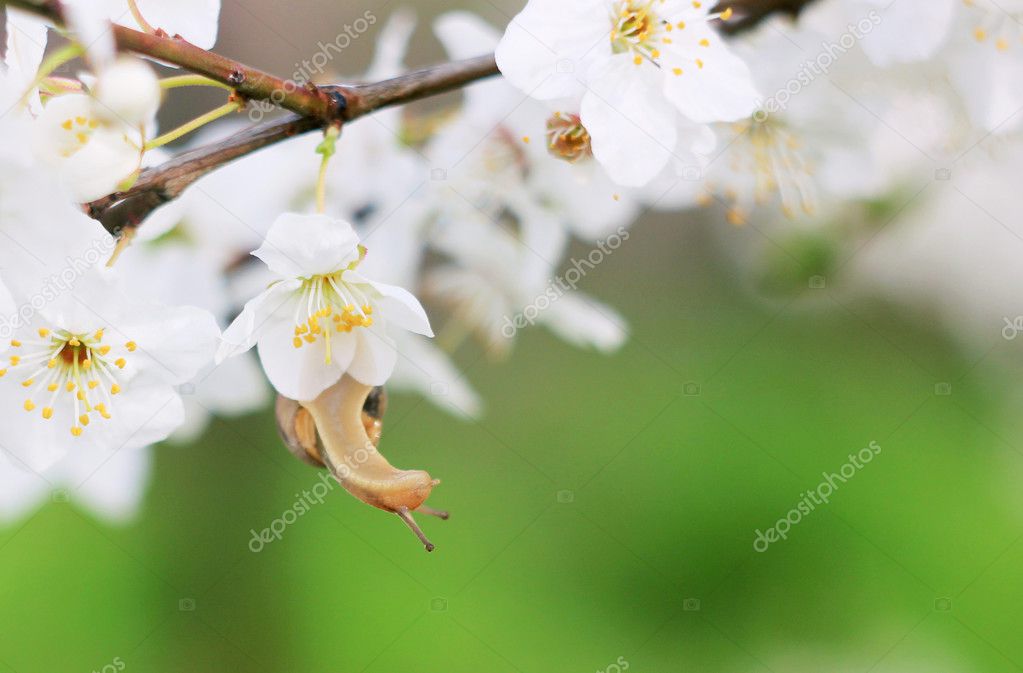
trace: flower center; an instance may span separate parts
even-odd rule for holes
[[[645,59],[653,61],[659,57],[659,51],[654,45],[658,34],[664,25],[651,8],[655,0],[619,0],[612,11],[612,28],[610,36],[613,53],[632,53],[637,66]]]
[[[783,215],[792,219],[798,210],[810,216],[816,209],[816,190],[813,178],[813,167],[804,156],[800,139],[782,123],[770,118],[764,121],[751,120],[734,124],[735,139],[729,166],[731,184],[717,185],[718,190],[727,201],[729,222],[736,225],[746,224],[748,214],[739,196],[744,193],[756,206],[765,204],[778,197]],[[707,186],[714,190],[714,185]]]
[[[973,37],[979,43],[991,45],[1000,53],[1007,53],[1012,47],[1013,43],[1023,42],[1023,13],[997,7],[983,7],[975,0],[963,0],[964,5],[978,15],[973,30]]]
[[[326,275],[317,275],[303,281],[299,291],[300,297],[295,312],[293,346],[299,348],[323,338],[326,346],[325,363],[331,364],[331,338],[333,333],[349,333],[360,327],[370,327],[373,323],[373,308],[366,294],[353,284],[345,282],[342,278],[343,272]]]
[[[63,147],[61,153],[65,158],[70,157],[87,144],[100,121],[80,116],[67,119],[61,123]]]
[[[30,391],[22,407],[28,412],[34,411],[40,398],[46,399],[40,413],[45,420],[53,419],[57,405],[64,404],[72,411],[71,434],[79,437],[94,415],[104,419],[111,419],[112,396],[121,392],[122,376],[120,372],[128,363],[124,355],[136,351],[136,343],[129,341],[123,345],[123,353],[111,356],[112,346],[104,342],[104,330],[100,329],[91,334],[74,334],[64,330],[53,330],[43,327],[38,330],[39,339],[10,341],[15,353],[9,357],[9,367],[0,370],[0,377],[16,371],[28,373],[20,384]]]
[[[546,127],[547,148],[550,154],[556,157],[572,163],[592,156],[592,151],[590,134],[582,124],[578,115],[567,115],[557,112],[547,120]]]

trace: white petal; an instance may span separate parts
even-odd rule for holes
[[[7,38],[4,60],[6,64],[9,81],[5,86],[10,86],[13,90],[0,93],[3,98],[5,108],[14,104],[16,98],[29,88],[35,80],[36,74],[43,58],[47,43],[47,24],[34,16],[12,7],[8,7],[6,28]],[[30,108],[37,113],[41,107],[37,88],[30,95]]]
[[[261,334],[258,344],[258,351],[263,368],[270,382],[279,393],[294,400],[303,401],[313,400],[324,390],[338,381],[351,361],[356,347],[354,333],[336,333],[331,335],[331,362],[326,363],[326,346],[324,338],[319,338],[313,343],[306,343],[300,348],[293,347],[294,325],[283,321],[273,321]]]
[[[202,368],[212,361],[216,350],[220,331],[213,316],[207,311],[189,306],[169,307],[155,306],[134,306],[128,317],[110,326],[125,338],[137,343],[137,350],[132,354],[131,361],[140,370],[145,369],[154,376],[174,386],[192,380]]]
[[[284,278],[296,278],[331,273],[341,269],[358,258],[359,237],[348,222],[319,214],[284,213],[278,217],[270,228],[263,244],[253,254],[262,260],[275,273]]]
[[[91,201],[116,191],[121,183],[128,178],[138,169],[141,151],[119,130],[100,128],[95,130],[86,144],[66,160],[60,172],[61,178],[71,192],[76,201],[83,202]]]
[[[425,311],[418,299],[404,288],[368,280],[353,271],[346,271],[341,278],[347,282],[368,285],[382,297],[379,301],[381,312],[385,320],[403,329],[427,336],[432,337],[433,332]]]
[[[46,501],[53,488],[47,480],[39,474],[20,466],[12,460],[8,460],[5,456],[0,455],[0,520],[7,522],[20,519]]]
[[[256,344],[264,330],[268,328],[273,321],[279,321],[293,327],[292,320],[295,303],[298,299],[295,293],[301,286],[301,280],[284,280],[276,283],[259,295],[247,302],[239,315],[223,333],[220,346],[217,351],[215,361],[219,363],[230,357],[246,351]]]
[[[76,458],[68,476],[68,483],[72,488],[72,498],[86,507],[105,520],[117,523],[128,521],[136,515],[151,477],[152,467],[152,449],[147,447],[132,449],[123,449],[112,452],[106,451],[84,451]]]
[[[394,340],[387,336],[382,328],[376,323],[368,328],[360,328],[353,331],[356,336],[357,344],[354,356],[347,370],[347,374],[366,385],[376,386],[384,384],[390,376],[394,369],[397,361],[397,350]]]
[[[417,391],[436,405],[460,416],[478,419],[482,410],[482,401],[444,352],[427,339],[420,336],[400,333],[396,339],[400,356],[388,384],[390,389],[407,389]]]
[[[69,433],[67,444],[74,449],[74,441],[85,438],[104,448],[116,450],[127,450],[138,449],[164,440],[184,421],[183,403],[175,389],[164,382],[140,376],[128,382],[110,407],[111,420],[93,420],[80,438],[72,438]],[[61,430],[67,434],[67,429],[61,425]]]
[[[127,124],[132,126],[147,125],[156,113],[160,104],[161,92],[158,78],[152,68],[140,59],[129,57],[122,57],[101,70],[94,88],[96,114],[111,122]]]
[[[933,56],[948,36],[957,2],[950,0],[867,0],[876,7],[877,20],[869,32],[864,32],[861,42],[865,53],[875,65],[886,67],[896,63],[906,63],[923,61]]]
[[[672,156],[677,137],[674,119],[677,113],[663,99],[654,82],[655,73],[650,72],[651,66],[635,66],[627,54],[614,58],[593,82],[590,91],[583,97],[580,107],[581,121],[590,134],[594,157],[599,161],[613,181],[626,186],[640,186],[652,180],[664,167]]]
[[[579,347],[590,347],[606,353],[618,350],[624,343],[628,334],[627,322],[618,312],[606,305],[584,295],[565,294],[551,304],[550,308],[541,315],[541,321],[563,339]]]
[[[550,99],[578,96],[582,91],[580,80],[591,64],[607,58],[611,54],[609,6],[604,0],[530,0],[526,7],[511,21],[496,50],[495,56],[500,70],[510,83],[525,93],[537,99]]]
[[[693,34],[687,35],[684,51],[679,40],[665,57],[664,80],[664,95],[690,120],[697,123],[709,123],[719,121],[735,121],[749,116],[756,110],[760,97],[755,87],[748,66],[726,46],[722,37],[704,25],[693,26]],[[676,60],[682,74],[676,75],[672,63]],[[698,42],[704,39],[710,44],[706,47],[698,46]],[[699,67],[696,62],[697,57],[704,66]]]

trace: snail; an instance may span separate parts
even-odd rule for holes
[[[448,519],[448,512],[434,509],[423,504],[438,481],[422,470],[400,470],[392,466],[377,450],[382,430],[382,418],[387,406],[387,397],[382,387],[370,387],[345,374],[339,382],[322,392],[314,401],[300,402],[281,396],[276,399],[276,415],[280,434],[290,452],[304,462],[314,466],[328,469],[334,477],[349,493],[365,503],[397,515],[420,540],[429,552],[435,548],[413,518],[412,513],[417,512]]]

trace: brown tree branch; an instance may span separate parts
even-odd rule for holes
[[[245,99],[267,100],[295,113],[281,120],[255,126],[220,142],[188,151],[159,166],[144,170],[131,188],[86,204],[87,212],[113,234],[118,235],[127,228],[137,227],[157,207],[179,196],[184,189],[215,168],[267,146],[334,123],[351,121],[382,108],[399,105],[459,88],[478,80],[499,74],[493,55],[443,64],[410,72],[395,78],[375,83],[350,85],[304,86],[275,77],[218,54],[197,47],[178,37],[145,33],[115,25],[114,32],[117,47],[173,64],[231,86]],[[717,10],[732,8],[736,15],[720,28],[731,35],[751,28],[772,13],[785,12],[794,15],[813,0],[720,0]],[[0,0],[0,5],[8,5],[32,12],[59,24],[63,23],[64,13],[59,0]]]
[[[285,119],[255,126],[220,142],[188,151],[163,164],[143,171],[139,178],[129,190],[104,197],[88,204],[89,215],[100,221],[110,233],[118,234],[126,227],[137,227],[152,210],[180,195],[185,188],[213,169],[264,147],[325,126],[325,122],[320,118],[291,115]],[[493,55],[449,63],[413,71],[392,79],[367,84],[322,86],[320,90],[337,102],[339,110],[337,119],[348,122],[382,108],[403,104],[465,86],[469,83],[499,73]]]
[[[219,54],[199,48],[178,36],[172,37],[162,34],[151,34],[116,25],[112,29],[118,49],[143,55],[184,68],[230,86],[242,97],[253,100],[268,100],[299,115],[330,121],[338,115],[338,103],[315,86],[306,86],[276,77]],[[1,4],[33,13],[60,25],[65,24],[65,12],[59,0],[2,0]]]

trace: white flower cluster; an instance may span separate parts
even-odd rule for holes
[[[795,22],[773,19],[753,32],[728,39],[718,30],[737,16],[697,0],[530,0],[503,32],[464,11],[438,18],[434,32],[453,60],[494,53],[503,76],[470,86],[457,109],[411,115],[394,108],[379,111],[335,138],[309,135],[266,148],[206,175],[143,222],[133,246],[125,251],[79,205],[131,186],[142,167],[163,161],[155,120],[165,86],[143,59],[116,54],[109,22],[178,35],[205,49],[215,43],[220,0],[65,0],[71,57],[83,56],[88,69],[75,78],[56,77],[43,58],[49,28],[37,19],[8,8],[0,124],[0,399],[7,422],[0,444],[0,515],[17,516],[60,487],[110,518],[125,517],[136,507],[148,472],[148,447],[169,437],[193,438],[213,414],[234,415],[266,406],[271,387],[292,400],[310,401],[347,374],[362,383],[417,391],[456,416],[477,417],[483,403],[450,356],[470,337],[477,337],[480,356],[503,357],[520,330],[507,328],[523,313],[571,344],[611,353],[625,342],[628,330],[618,312],[576,290],[576,282],[630,238],[626,230],[645,208],[684,210],[717,203],[733,225],[777,213],[801,227],[855,203],[889,198],[942,157],[971,149],[979,134],[990,134],[1012,149],[1020,122],[1023,0],[855,0],[818,0]],[[362,79],[373,81],[400,74],[414,20],[401,10],[380,26],[375,59]],[[197,135],[206,144],[238,130],[229,122]],[[570,259],[577,274],[570,291],[554,280]]]

